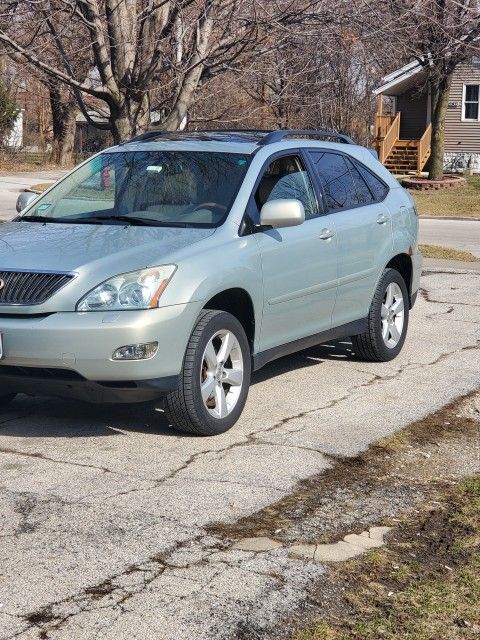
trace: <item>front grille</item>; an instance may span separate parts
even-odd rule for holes
[[[70,281],[75,276],[71,274],[44,272],[33,272],[0,270],[0,304],[7,305],[37,305],[46,301]]]

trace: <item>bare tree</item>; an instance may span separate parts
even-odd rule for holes
[[[191,106],[198,86],[202,79],[235,64],[236,60],[257,42],[256,8],[254,0],[25,0],[20,2],[0,0],[0,43],[56,82],[70,87],[85,118],[94,126],[110,129],[115,141],[119,142],[144,131],[150,123],[152,107],[158,110],[162,117],[161,127],[168,129],[177,129]],[[87,94],[105,102],[110,120],[105,125],[91,119],[84,98]],[[86,76],[76,60],[87,54],[90,60],[90,69]],[[55,48],[56,56],[42,55],[51,48]],[[77,35],[73,42],[71,36],[73,30]]]
[[[404,0],[400,3],[395,0],[386,0],[382,3],[375,0],[365,0],[368,7],[369,24],[372,30],[376,26],[377,34],[384,38],[388,38],[398,66],[398,60],[416,59],[425,67],[432,96],[432,139],[429,178],[436,180],[443,178],[445,121],[448,104],[448,99],[453,75],[458,66],[466,61],[475,53],[480,53],[480,0]]]
[[[325,1],[319,2],[287,21],[282,19],[266,27],[276,44],[261,56],[252,58],[235,73],[222,76],[221,83],[215,82],[201,86],[196,100],[195,115],[196,124],[207,122],[224,126],[234,125],[251,127],[324,128],[348,133],[361,143],[369,144],[374,105],[372,90],[386,71],[387,61],[381,50],[386,44],[370,39],[370,30],[365,28],[366,21],[360,19],[366,8],[352,15],[350,2],[338,0],[335,4]]]
[[[44,82],[48,86],[52,120],[52,144],[51,161],[55,164],[62,166],[71,166],[73,159],[74,148],[76,129],[76,117],[79,111],[76,99],[72,91],[66,86],[50,77]]]
[[[480,3],[476,0],[430,0],[422,5],[421,28],[419,32],[425,63],[429,69],[429,78],[432,94],[432,146],[429,177],[434,180],[443,178],[445,119],[452,78],[457,66],[464,62],[476,51],[480,51]]]

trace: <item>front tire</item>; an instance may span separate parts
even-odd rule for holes
[[[223,311],[203,310],[200,315],[188,343],[178,389],[166,395],[164,406],[165,412],[174,429],[191,434],[206,436],[215,435],[226,432],[236,423],[242,412],[246,402],[250,383],[251,371],[251,355],[248,340],[241,324],[233,315]]]
[[[368,327],[365,333],[352,337],[352,342],[355,353],[363,360],[378,362],[385,362],[394,359],[400,352],[403,346],[408,328],[409,314],[409,299],[406,284],[401,274],[394,269],[386,268],[377,286],[368,315]]]

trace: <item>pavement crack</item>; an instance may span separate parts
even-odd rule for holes
[[[63,465],[94,469],[103,473],[110,473],[118,475],[123,475],[104,467],[98,466],[90,464],[58,459],[47,456],[41,453],[20,451],[15,449],[0,447],[0,453],[38,459],[45,461]]]
[[[216,450],[209,449],[205,451],[200,451],[193,454],[179,467],[168,474],[162,478],[160,482],[165,482],[176,477],[177,475],[190,466],[200,457],[216,452]]]
[[[63,599],[47,604],[40,608],[27,614],[18,617],[28,624],[19,634],[34,628],[38,629],[40,638],[48,638],[50,633],[60,630],[71,619],[79,615],[90,611],[117,607],[121,608],[129,599],[143,592],[152,582],[158,578],[168,569],[179,568],[174,564],[169,564],[168,559],[172,554],[200,541],[203,535],[198,535],[190,539],[173,545],[168,551],[151,556],[140,562],[128,566],[122,571]],[[123,578],[134,573],[139,573],[144,577],[140,583],[124,586],[117,583]],[[110,598],[109,603],[102,605],[98,603],[105,598]],[[203,557],[199,562],[204,562]]]
[[[438,300],[433,298],[429,290],[424,287],[420,287],[419,292],[423,299],[429,303],[436,304],[452,305],[457,306],[457,305],[477,308],[480,307],[480,304],[463,302],[458,301],[444,300]]]

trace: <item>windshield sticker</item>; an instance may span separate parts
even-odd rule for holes
[[[43,203],[37,207],[37,212],[42,212],[49,208],[51,205],[51,203]]]

